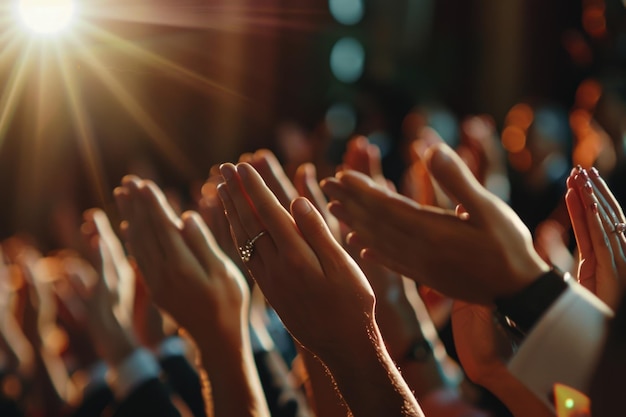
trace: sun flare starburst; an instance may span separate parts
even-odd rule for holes
[[[128,125],[140,142],[137,148],[153,150],[174,173],[189,179],[199,175],[176,135],[176,126],[163,119],[148,90],[150,83],[173,90],[180,86],[181,90],[209,98],[211,103],[222,103],[226,109],[255,106],[249,97],[240,91],[246,83],[240,78],[248,61],[232,51],[238,51],[242,38],[254,39],[263,33],[270,37],[280,30],[312,31],[314,18],[321,14],[320,10],[250,7],[240,2],[224,2],[211,6],[200,0],[182,5],[176,0],[114,0],[7,0],[0,3],[0,24],[4,29],[0,34],[0,81],[4,86],[0,91],[0,151],[12,152],[17,145],[23,158],[15,164],[20,168],[16,180],[15,204],[19,213],[31,213],[32,203],[50,181],[48,173],[57,157],[71,147],[76,149],[91,192],[102,207],[112,202],[103,143]],[[183,51],[189,46],[179,41],[180,34],[198,33],[199,38],[218,36],[217,44],[224,53],[218,57],[229,64],[203,65],[213,58],[212,51],[203,47],[197,62],[179,61],[179,51],[170,47],[175,42]],[[225,117],[223,125],[237,125],[240,121]]]
[[[51,34],[59,32],[69,27],[75,14],[75,5],[74,0],[19,0],[18,7],[19,15],[24,25],[29,29],[40,34]]]

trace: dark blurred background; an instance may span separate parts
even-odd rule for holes
[[[618,187],[624,151],[623,95],[626,42],[624,4],[609,0],[438,0],[290,0],[195,0],[115,1],[79,0],[83,22],[71,36],[80,40],[40,41],[28,55],[9,12],[1,20],[0,78],[2,89],[0,128],[0,239],[20,231],[34,234],[44,248],[71,245],[70,226],[78,226],[81,210],[96,205],[113,212],[111,192],[124,174],[135,171],[179,192],[182,207],[188,205],[213,164],[236,160],[241,153],[267,146],[285,161],[295,160],[306,142],[309,155],[317,155],[332,164],[339,162],[347,139],[356,134],[366,135],[382,149],[387,175],[397,182],[405,166],[406,115],[417,112],[451,144],[459,143],[459,121],[471,114],[489,114],[506,150],[510,190],[503,193],[532,228],[558,207],[564,186],[562,180],[573,164],[605,163],[604,171]],[[522,123],[521,145],[507,127]]]

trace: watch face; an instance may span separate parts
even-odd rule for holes
[[[556,413],[557,417],[590,417],[590,401],[588,397],[582,393],[572,388],[558,383],[554,385],[554,398]]]

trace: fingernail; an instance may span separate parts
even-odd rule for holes
[[[219,183],[216,188],[218,195],[223,201],[228,195],[226,188],[226,184],[224,183]]]
[[[220,167],[220,171],[222,175],[226,180],[230,180],[233,178],[234,170],[232,165],[230,164],[222,164]]]
[[[600,176],[600,174],[598,170],[594,167],[593,166],[590,170],[592,176],[596,178],[599,178]]]
[[[598,204],[596,203],[592,203],[591,208],[594,214],[598,214]]]
[[[249,169],[250,165],[244,163],[242,164],[237,164],[236,168],[237,172],[242,179],[247,179],[249,176]]]
[[[577,165],[576,166],[576,170],[579,172],[583,170],[582,166],[579,164]]]
[[[346,235],[346,243],[350,245],[353,245],[358,238],[356,235],[357,234],[353,231]]]
[[[584,185],[584,189],[590,194],[593,194],[593,187],[591,183],[592,182],[586,181]]]
[[[294,213],[304,214],[308,214],[312,210],[312,206],[311,205],[306,198],[298,198],[293,202],[292,209]]]
[[[584,177],[584,176],[580,174],[576,174],[574,177],[574,182],[580,187],[584,186],[584,185],[587,181]]]

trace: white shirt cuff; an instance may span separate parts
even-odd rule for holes
[[[160,360],[170,357],[175,356],[185,356],[187,351],[185,341],[181,337],[177,336],[170,336],[165,339],[154,351],[155,356]]]
[[[160,368],[154,356],[147,350],[143,348],[136,349],[128,356],[116,368],[111,368],[107,374],[107,379],[110,387],[116,399],[121,400],[127,397],[136,388],[146,381],[153,378],[158,378],[160,373]]]
[[[551,399],[554,384],[559,382],[587,394],[589,380],[599,357],[607,332],[607,324],[613,314],[610,308],[579,284],[571,281],[567,290],[560,296],[528,334],[508,366],[512,374],[516,377],[536,395],[549,406],[553,407]]]

